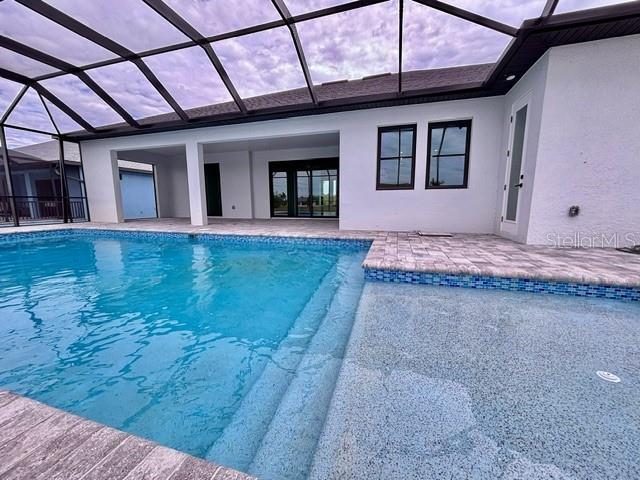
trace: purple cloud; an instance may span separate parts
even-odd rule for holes
[[[123,62],[95,69],[87,70],[88,75],[95,81],[135,118],[141,118],[174,111],[134,64],[130,62]]]
[[[289,31],[285,26],[274,29],[260,32],[236,38],[228,39],[214,43],[213,48],[219,56],[237,90],[242,97],[248,97],[306,86],[304,78]]]
[[[600,7],[609,5],[625,3],[629,2],[634,0],[560,0],[556,9],[555,13],[562,13],[571,11],[582,10],[592,8]]]
[[[2,116],[21,90],[23,86],[22,85],[0,77],[0,116]]]
[[[91,90],[81,81],[76,77],[72,75],[65,75],[42,81],[41,84],[48,89],[62,101],[84,118],[88,122],[93,126],[100,126],[122,122],[122,118],[106,104]],[[124,91],[128,90],[127,82],[123,81],[120,88]]]
[[[68,133],[66,132],[85,130],[66,114],[45,98],[44,101],[52,117],[55,124],[61,133]]]
[[[354,79],[373,74],[387,72],[395,72],[398,68],[398,0],[388,2],[299,23],[297,28],[309,66],[314,83],[319,83],[342,79]]]
[[[5,128],[5,132],[7,143],[7,147],[10,149],[17,149],[24,146],[38,144],[51,141],[51,135],[43,134],[15,129],[9,128]]]
[[[429,69],[491,62],[495,62],[508,44],[511,37],[492,30],[413,2],[407,2],[405,6],[403,42],[403,70]]]
[[[198,46],[148,57],[143,60],[152,70],[180,105],[186,109],[229,101],[231,97],[223,83],[203,49]]]
[[[516,27],[520,26],[523,20],[540,17],[547,0],[445,0],[450,4],[484,16]]]
[[[292,15],[296,15],[319,10],[342,4],[346,3],[350,0],[285,0],[287,7]]]
[[[15,107],[7,119],[5,123],[12,125],[36,129],[52,133],[57,133],[36,91],[30,88],[21,99]]]
[[[112,53],[78,35],[12,0],[5,0],[0,2],[0,34],[14,39],[20,42],[76,65],[83,65],[115,57]]]
[[[206,36],[211,36],[281,19],[277,11],[270,0],[244,0],[235,2],[215,0],[166,0],[169,5],[188,21],[202,34]]]
[[[46,2],[102,34],[136,52],[148,50],[164,46],[188,41],[189,39],[173,26],[167,22],[143,2],[139,0],[86,0],[82,1],[74,0],[46,0]]]
[[[10,70],[29,77],[33,77],[54,72],[58,70],[50,66],[9,50],[3,47],[0,47],[0,67]]]

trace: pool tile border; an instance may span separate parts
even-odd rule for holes
[[[425,272],[417,272],[394,270],[375,269],[364,267],[365,279],[369,281],[378,281],[394,283],[405,283],[436,286],[526,292],[569,296],[602,298],[640,302],[640,289],[629,287],[625,287],[551,281],[477,275],[460,275]]]
[[[215,242],[237,244],[250,244],[307,245],[350,248],[358,250],[371,248],[372,240],[323,237],[288,237],[268,235],[250,235],[203,233],[175,232],[136,230],[121,230],[78,228],[68,228],[56,230],[8,233],[0,236],[0,243],[34,240],[45,238],[76,237],[81,236],[115,238],[173,239],[192,240],[206,242]]]

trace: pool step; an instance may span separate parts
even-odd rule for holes
[[[338,268],[343,276],[342,283],[336,291],[326,315],[312,339],[275,413],[250,466],[246,471],[263,479],[273,479],[296,480],[306,478],[311,465],[340,369],[364,281],[361,266],[352,260],[339,263]]]
[[[338,288],[342,279],[338,271],[338,265],[334,265],[325,276],[316,291],[304,307],[285,338],[274,353],[261,374],[244,398],[242,403],[221,435],[209,449],[206,458],[245,471],[251,463],[269,426],[271,418],[275,413],[291,381],[309,343],[326,314],[332,298]]]

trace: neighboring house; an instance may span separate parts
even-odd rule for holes
[[[12,185],[19,217],[23,220],[42,220],[62,218],[61,182],[60,177],[60,154],[58,141],[52,140],[46,142],[9,149]],[[74,219],[85,219],[86,211],[84,196],[84,183],[82,172],[79,149],[67,148],[65,152],[65,167],[69,192],[69,207]],[[3,211],[10,211],[3,207]]]
[[[155,184],[152,165],[145,164],[123,160],[118,161],[123,213],[124,219],[132,219],[155,218],[157,215],[156,211]]]

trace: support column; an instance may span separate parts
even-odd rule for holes
[[[91,222],[120,223],[124,222],[121,196],[117,152],[108,150],[96,142],[90,142],[82,146],[82,162],[89,208],[91,213]]]
[[[195,226],[203,226],[208,224],[206,205],[206,197],[204,173],[204,166],[203,145],[194,142],[186,143],[186,157],[189,198],[191,224]]]

